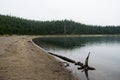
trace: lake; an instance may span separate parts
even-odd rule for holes
[[[119,64],[120,58],[120,36],[92,36],[89,37],[55,37],[37,38],[33,39],[34,42],[38,45],[42,47],[46,50],[50,52],[64,56],[74,60],[83,62],[84,63],[87,56],[89,52],[91,53],[90,56],[89,61],[89,65],[96,68],[96,70],[88,70],[89,80],[120,80],[120,62]],[[86,80],[86,77],[84,73],[79,70],[78,71],[76,65],[70,64],[70,67],[67,68],[69,69],[75,74],[82,80]]]

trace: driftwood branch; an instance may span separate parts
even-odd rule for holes
[[[76,63],[76,61],[63,56],[51,53],[52,52],[47,52],[50,54],[60,58],[68,62],[72,63]]]
[[[95,70],[95,68],[89,66],[88,63],[89,58],[90,54],[90,51],[89,53],[85,60],[85,64],[84,64],[79,61],[80,62],[76,62],[76,61],[66,57],[59,55],[49,52],[48,53],[50,54],[57,57],[62,59],[66,61],[74,64],[80,67],[78,67],[78,70],[82,70],[82,72],[84,72],[86,76],[87,80],[89,80],[88,71],[89,70]]]

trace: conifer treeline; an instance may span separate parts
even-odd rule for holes
[[[24,35],[45,35],[50,34],[48,35],[53,34],[120,34],[120,26],[99,26],[87,25],[79,23],[77,23],[73,21],[69,20],[53,21],[37,21],[24,19],[11,16],[5,15],[0,15],[0,35],[6,34],[13,35],[11,34]]]

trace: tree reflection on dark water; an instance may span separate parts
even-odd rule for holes
[[[51,45],[50,46],[52,45],[54,47],[58,47],[66,49],[73,49],[78,47],[82,47],[86,45],[86,44],[101,43],[103,42],[108,43],[119,41],[120,43],[120,37],[114,36],[114,39],[113,36],[106,36],[108,37],[104,36],[106,37],[55,37],[49,38],[51,37],[45,38],[36,38],[32,40],[36,43],[36,44],[41,46],[44,47],[43,44],[47,44],[47,46]]]

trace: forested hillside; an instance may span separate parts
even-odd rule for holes
[[[0,15],[0,35],[6,34],[13,35],[11,34],[24,35],[43,35],[50,34],[48,35],[53,34],[120,34],[120,26],[99,26],[87,25],[79,23],[69,20],[53,21],[37,21],[24,19],[16,17],[5,15]]]

